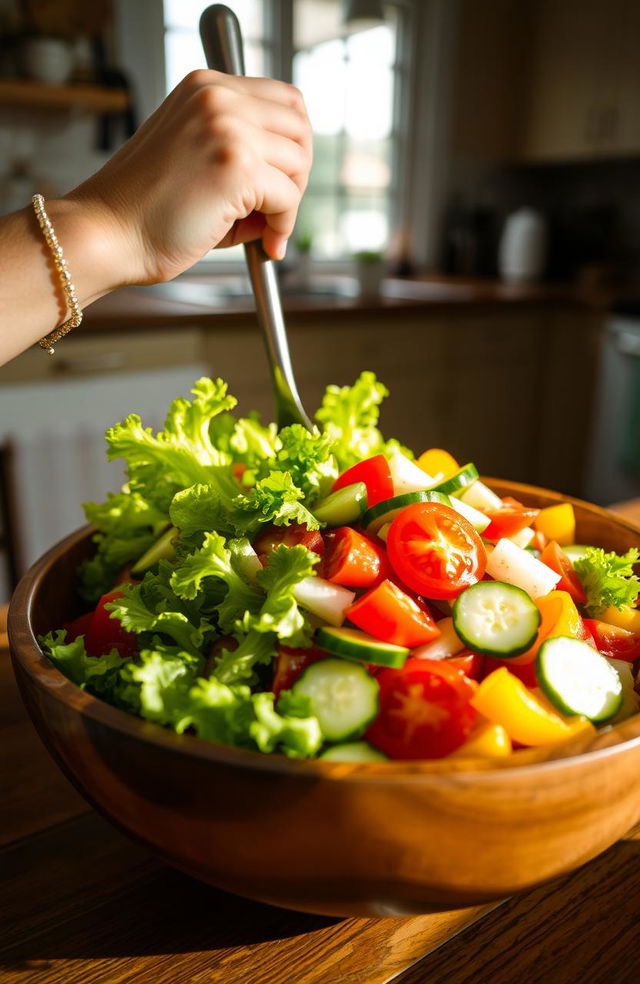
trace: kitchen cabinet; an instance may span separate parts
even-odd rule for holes
[[[454,155],[479,159],[526,162],[588,160],[640,154],[640,63],[637,56],[637,42],[640,35],[640,4],[631,0],[525,0],[515,4],[500,0],[485,0],[483,4],[462,0],[458,31],[458,56],[454,76],[452,124],[452,148]]]

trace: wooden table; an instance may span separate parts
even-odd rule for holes
[[[640,826],[587,866],[538,890],[494,906],[405,919],[339,920],[302,915],[246,901],[209,888],[159,863],[109,825],[87,806],[48,757],[23,709],[13,680],[0,613],[0,787],[2,794],[0,843],[3,890],[0,896],[0,981],[4,984],[241,984],[409,984],[461,984],[468,981],[496,984],[633,984],[640,979],[637,950],[640,909]],[[640,523],[640,500],[617,509]]]

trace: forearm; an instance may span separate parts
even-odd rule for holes
[[[59,276],[32,207],[29,207],[0,219],[0,365],[39,340],[69,316]],[[47,201],[46,209],[62,248],[81,308],[85,308],[90,303],[125,281],[126,277],[118,261],[118,250],[115,231],[97,207],[67,199]]]

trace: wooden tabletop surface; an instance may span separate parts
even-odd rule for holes
[[[640,825],[589,865],[542,888],[494,906],[403,919],[339,920],[298,914],[242,900],[199,883],[161,864],[110,826],[84,802],[50,760],[23,709],[14,682],[3,633],[5,612],[0,611],[0,780],[4,807],[0,814],[1,890],[0,897],[0,981],[4,984],[314,984],[422,984],[475,982],[481,984],[635,984],[640,977],[637,950],[640,909]],[[631,519],[640,523],[640,500],[617,508]]]

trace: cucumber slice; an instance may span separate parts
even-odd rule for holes
[[[540,648],[536,660],[536,673],[539,684],[546,697],[563,713],[571,715],[583,715],[596,724],[603,723],[614,717],[620,710],[623,700],[623,684],[615,667],[586,642],[569,637],[558,636],[547,640]]]
[[[461,495],[461,499],[466,503],[480,510],[493,510],[500,509],[503,505],[502,501],[490,488],[478,480],[465,489]]]
[[[131,573],[135,575],[141,575],[149,569],[155,564],[164,559],[171,560],[175,558],[175,551],[171,541],[178,535],[178,531],[174,526],[170,526],[162,535],[136,562],[131,569]]]
[[[362,523],[366,530],[375,534],[383,526],[388,523],[403,509],[410,505],[422,502],[438,502],[446,505],[450,505],[449,497],[439,492],[431,490],[422,490],[398,495],[377,504],[366,511],[362,518]]]
[[[460,496],[464,490],[477,481],[479,474],[476,466],[472,463],[466,463],[456,474],[432,487],[430,491],[437,491],[450,496]],[[467,503],[471,505],[475,507],[475,503]]]
[[[359,630],[348,628],[337,628],[321,627],[316,633],[316,640],[319,647],[335,655],[344,657],[348,659],[388,667],[399,668],[403,666],[410,652],[408,648],[394,644],[383,642]]]
[[[292,694],[306,696],[310,699],[311,711],[317,718],[323,735],[326,740],[334,742],[348,741],[361,735],[377,715],[379,704],[378,699],[379,685],[363,666],[342,659],[330,658],[315,663],[307,668],[292,687]]]
[[[376,749],[367,742],[361,741],[335,745],[329,748],[319,756],[320,759],[330,761],[364,761],[377,762],[388,761],[388,757]]]
[[[367,506],[367,491],[364,482],[358,482],[331,493],[313,507],[313,514],[317,519],[331,527],[347,525],[359,519]]]
[[[526,651],[535,641],[541,618],[538,608],[523,589],[500,581],[480,581],[460,594],[453,605],[453,623],[457,636],[474,652],[502,659],[518,656]]]
[[[568,556],[572,564],[575,565],[576,561],[583,559],[586,555],[587,550],[591,548],[587,545],[572,544],[574,545],[567,545],[562,547],[563,552]]]
[[[450,498],[450,506],[471,524],[476,531],[481,534],[490,524],[491,520],[483,513],[454,496]]]

